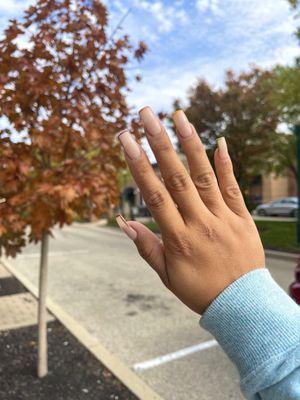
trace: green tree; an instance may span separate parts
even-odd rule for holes
[[[273,157],[271,157],[272,171],[279,175],[286,172],[288,169],[292,173],[296,180],[297,179],[296,154],[296,139],[294,135],[290,133],[283,133],[278,135],[278,139],[274,146],[275,151]]]
[[[300,115],[300,66],[296,65],[292,67],[284,67],[280,66],[274,69],[274,73],[271,79],[271,83],[273,87],[273,91],[271,95],[272,100],[280,113],[282,121],[289,124],[294,122],[292,121]]]
[[[300,114],[300,66],[296,65],[292,67],[284,67],[280,66],[275,68],[273,75],[270,82],[273,88],[270,98],[280,114],[280,121],[291,128]],[[273,159],[273,164],[275,172],[279,174],[288,169],[292,172],[296,179],[297,178],[296,167],[296,140],[293,134],[286,134],[281,136],[276,144],[277,150],[276,155]]]
[[[298,0],[288,0],[288,1],[294,10],[296,10],[296,18],[299,18],[300,14],[299,5],[300,7],[300,1]],[[300,41],[300,27],[296,30],[295,34],[299,41]],[[299,63],[299,58],[298,61]]]
[[[195,127],[208,151],[211,158],[216,141],[216,137],[225,136],[228,143],[237,179],[246,200],[250,183],[254,176],[272,170],[271,160],[274,155],[276,144],[278,140],[278,134],[276,130],[279,122],[279,113],[271,100],[272,87],[270,81],[273,72],[253,67],[250,72],[235,75],[231,70],[227,72],[224,86],[220,89],[215,89],[204,80],[200,80],[196,86],[189,91],[188,105],[185,111],[188,117]]]

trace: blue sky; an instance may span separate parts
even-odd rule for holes
[[[269,67],[277,63],[290,64],[299,53],[299,48],[293,34],[297,24],[286,0],[153,0],[107,0],[106,3],[110,13],[110,27],[114,28],[120,19],[130,8],[130,12],[123,24],[123,31],[130,34],[133,41],[144,40],[151,50],[140,65],[135,64],[131,66],[130,75],[141,73],[143,82],[137,83],[132,79],[131,85],[133,90],[130,96],[130,103],[138,109],[150,103],[156,111],[164,110],[169,111],[175,98],[185,99],[188,88],[195,84],[197,78],[204,78],[216,86],[221,86],[226,68],[231,68],[237,71],[245,69],[252,63],[264,67]],[[26,7],[34,2],[34,0],[2,0],[0,4],[0,32],[4,29],[9,18],[19,18]]]
[[[188,88],[195,84],[197,77],[205,78],[215,86],[221,86],[225,70],[231,68],[237,71],[248,68],[251,62],[263,67],[269,67],[277,63],[290,64],[299,53],[299,48],[293,35],[297,22],[286,0],[164,0],[108,0],[113,25],[128,9],[132,9],[123,25],[125,31],[129,32],[134,40],[142,37],[150,47],[150,51],[138,70],[143,77],[142,83],[134,84],[131,100],[138,108],[150,103],[157,110],[169,110],[174,98],[178,97],[184,99]]]

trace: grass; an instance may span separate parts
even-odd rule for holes
[[[269,249],[298,253],[300,252],[300,246],[296,244],[296,222],[266,221],[255,221],[257,227],[261,237],[264,248]]]
[[[157,224],[156,223],[156,222],[151,221],[149,222],[144,223],[145,226],[149,228],[149,229],[155,233],[159,233],[160,232]],[[107,226],[116,227],[118,227],[118,225],[115,219],[113,219],[108,221]]]
[[[296,243],[296,222],[292,221],[291,222],[271,221],[255,221],[257,227],[264,247],[265,249],[269,249],[288,252],[296,253],[300,253],[300,247]],[[144,223],[149,229],[158,234],[159,229],[156,223],[151,221],[151,222]],[[116,220],[111,220],[108,222],[108,226],[117,226]]]

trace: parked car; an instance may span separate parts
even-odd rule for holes
[[[262,216],[286,216],[295,217],[297,216],[298,206],[298,198],[296,197],[286,197],[288,198],[283,198],[275,200],[269,203],[259,205],[255,210],[255,214]]]

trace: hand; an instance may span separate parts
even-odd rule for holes
[[[264,267],[265,263],[264,251],[254,222],[246,207],[240,190],[233,173],[232,163],[228,153],[225,137],[218,139],[218,147],[215,153],[214,161],[218,180],[217,180],[202,143],[194,128],[189,122],[183,111],[177,111],[173,117],[179,139],[189,165],[190,175],[178,157],[163,126],[150,107],[146,107],[139,112],[148,141],[156,157],[164,183],[156,175],[145,153],[127,130],[121,132],[118,137],[123,147],[128,165],[146,203],[161,231],[162,241],[142,224],[132,221],[127,222],[120,215],[116,218],[120,226],[135,243],[140,254],[158,274],[165,285],[184,303],[192,310],[201,314],[216,297],[229,285],[243,275],[252,270]]]

